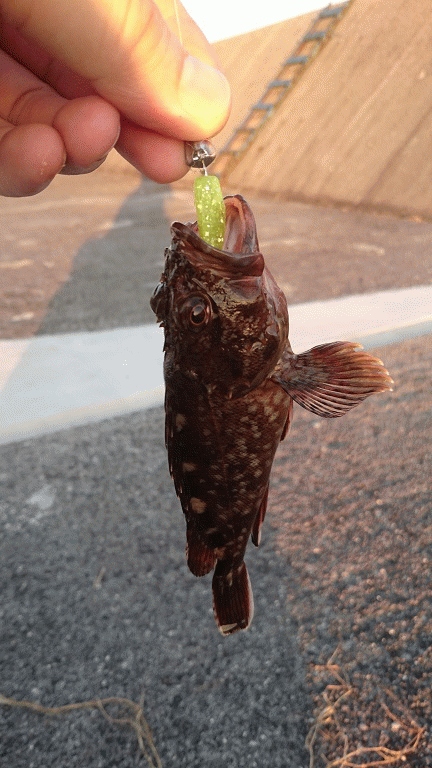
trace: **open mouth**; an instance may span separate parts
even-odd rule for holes
[[[262,274],[264,267],[264,260],[262,255],[259,251],[259,247],[254,216],[247,202],[239,195],[224,197],[226,209],[226,225],[223,250],[218,249],[208,244],[200,238],[196,222],[185,224],[174,222],[171,228],[174,240],[180,242],[182,251],[194,267],[208,269],[214,273],[227,278],[246,276],[256,277]]]

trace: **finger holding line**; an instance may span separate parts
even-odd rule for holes
[[[120,129],[120,117],[116,109],[98,96],[88,96],[67,100],[5,53],[0,50],[0,194],[7,195],[34,194],[42,189],[61,171],[68,173],[81,173],[92,169],[102,162],[107,153],[116,143]]]
[[[192,141],[210,137],[223,127],[228,115],[230,100],[229,85],[219,70],[210,46],[202,33],[179,3],[184,48],[174,31],[173,0],[76,0],[72,3],[68,0],[1,0],[5,23],[19,31],[21,36],[41,46],[46,53],[78,75],[131,122],[146,129],[181,140]]]
[[[226,119],[229,103],[229,88],[222,74],[216,71],[214,53],[202,33],[179,3],[182,45],[176,32],[177,19],[173,17],[173,0],[76,0],[71,5],[69,0],[1,0],[0,61],[0,161],[4,163],[0,173],[0,193],[7,194],[8,178],[14,195],[23,185],[29,195],[44,187],[56,173],[83,173],[98,166],[115,142],[119,152],[148,177],[162,183],[176,180],[187,172],[183,140],[194,140],[211,135]],[[10,156],[16,158],[18,178],[12,180],[13,164],[5,159],[5,146],[10,153],[16,142],[17,148]],[[22,156],[18,150],[19,138],[25,138]]]

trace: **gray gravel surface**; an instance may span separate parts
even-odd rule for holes
[[[249,556],[250,570],[255,592],[256,616],[251,631],[226,639],[218,635],[211,609],[211,580],[194,578],[187,570],[184,554],[184,522],[166,467],[162,413],[159,409],[0,448],[2,493],[0,511],[3,534],[0,557],[2,590],[0,660],[2,694],[54,706],[97,697],[125,696],[137,701],[144,692],[144,709],[164,766],[195,768],[203,766],[306,766],[304,741],[311,704],[305,686],[305,668],[298,648],[296,627],[287,608],[287,566],[275,553],[268,530],[264,546]],[[80,712],[53,718],[0,707],[0,764],[12,768],[126,768],[141,765],[134,733],[108,724],[99,713]],[[94,584],[103,567],[106,571],[99,590]]]

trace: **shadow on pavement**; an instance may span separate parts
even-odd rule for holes
[[[164,248],[169,245],[169,223],[164,212],[164,201],[170,193],[170,188],[142,179],[138,188],[126,198],[115,220],[102,223],[99,237],[94,237],[86,241],[75,256],[71,275],[53,298],[37,334],[54,334],[84,330],[92,331],[153,322],[154,316],[149,307],[149,300],[162,271]]]

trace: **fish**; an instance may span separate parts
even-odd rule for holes
[[[291,422],[294,402],[322,418],[340,417],[369,396],[392,389],[393,381],[381,361],[365,352],[359,343],[335,341],[295,355],[288,340],[289,322],[286,298],[266,266],[259,247],[256,225],[251,208],[241,195],[225,196],[226,228],[223,249],[214,248],[199,237],[197,223],[174,222],[171,227],[172,242],[165,252],[165,267],[150,303],[164,332],[165,435],[169,468],[186,521],[186,558],[190,572],[199,578],[213,571],[212,585],[214,617],[223,636],[249,628],[254,612],[252,589],[244,557],[249,538],[258,547],[267,507],[271,469],[278,444],[286,437]]]

